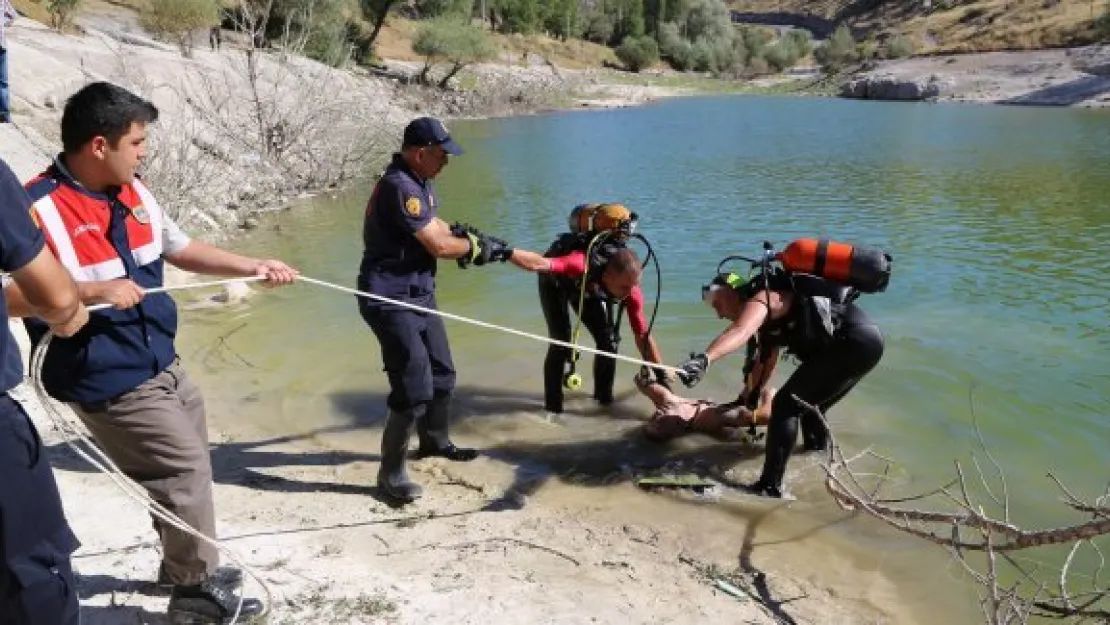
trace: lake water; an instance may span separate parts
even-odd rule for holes
[[[887,335],[887,350],[879,367],[829,415],[839,439],[850,449],[871,448],[898,461],[892,493],[905,494],[937,487],[954,477],[956,459],[972,472],[971,454],[986,462],[973,425],[972,406],[984,441],[1006,473],[1014,521],[1032,527],[1074,522],[1046,474],[1052,472],[1079,495],[1098,496],[1110,478],[1110,427],[1104,406],[1110,393],[1110,326],[1107,322],[1106,251],[1110,246],[1110,115],[1097,111],[865,102],[823,99],[739,96],[673,100],[642,108],[455,123],[450,128],[468,153],[454,159],[437,182],[445,220],[469,222],[517,246],[541,252],[565,226],[568,210],[581,202],[622,201],[640,214],[640,230],[654,245],[662,270],[661,291],[652,271],[644,274],[648,304],[662,293],[655,328],[667,361],[672,365],[704,347],[724,326],[700,301],[700,289],[726,254],[756,254],[765,239],[780,247],[794,238],[818,235],[887,249],[895,259],[889,291],[859,300]],[[313,430],[312,443],[377,449],[386,387],[375,340],[359,318],[353,297],[306,286],[266,294],[239,311],[188,311],[181,351],[194,363],[211,399],[273,433]],[[447,322],[459,375],[459,436],[515,467],[517,477],[585,466],[597,476],[636,463],[705,457],[729,462],[746,478],[758,472],[762,457],[691,437],[660,453],[646,450],[628,434],[650,410],[632,386],[633,365],[618,367],[618,405],[603,413],[588,398],[591,381],[567,403],[568,419],[558,427],[542,421],[542,343],[455,322]],[[353,287],[361,252],[362,217],[368,186],[273,216],[235,244],[246,253],[281,257],[313,277]],[[439,303],[444,310],[544,335],[534,277],[507,264],[461,271],[448,261],[440,264]],[[935,549],[857,521],[830,532],[894,577],[913,578],[915,562],[944,560]],[[794,458],[788,479],[796,495],[795,520],[833,516],[813,458]],[[693,394],[721,399],[733,396],[739,383],[742,353],[714,367]],[[561,499],[595,498],[598,491],[555,480],[528,492],[559,489]],[[967,594],[945,598],[944,614],[969,616]],[[937,603],[932,579],[917,599],[926,607]],[[627,486],[620,498],[649,497]]]

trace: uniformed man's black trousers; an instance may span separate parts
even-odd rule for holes
[[[76,585],[70,563],[70,555],[79,545],[66,521],[57,486],[37,432],[21,406],[6,394],[0,395],[0,623],[27,625],[76,625],[79,621],[79,605]]]
[[[396,411],[407,411],[418,405],[431,402],[433,398],[449,395],[455,387],[456,375],[445,329],[441,317],[392,306],[386,306],[360,298],[359,303],[360,312],[380,343],[381,353],[391,390],[387,400],[388,407]],[[435,309],[436,303],[433,297],[429,303],[419,303],[423,307]]]
[[[550,338],[570,342],[572,333],[570,311],[578,306],[578,297],[570,295],[555,277],[540,274],[538,282],[539,295]],[[591,335],[598,350],[616,353],[618,348],[618,337],[609,317],[607,303],[604,299],[587,294],[580,312],[582,322]],[[571,349],[550,344],[544,363],[544,387],[545,409],[550,412],[559,413],[563,411],[563,380],[567,364],[571,356]],[[604,356],[595,356],[593,362],[594,397],[601,403],[606,405],[612,402],[616,365],[616,359]]]

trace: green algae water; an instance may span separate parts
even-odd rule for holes
[[[984,461],[974,423],[1006,476],[1014,520],[1033,528],[1075,521],[1046,474],[1052,472],[1078,494],[1097,497],[1110,479],[1110,427],[1105,408],[1110,391],[1110,326],[1107,322],[1106,249],[1110,248],[1110,115],[1099,111],[867,102],[775,97],[719,97],[673,100],[642,108],[453,123],[450,130],[468,153],[453,159],[438,182],[444,220],[469,222],[520,247],[543,252],[578,202],[618,201],[635,209],[662,265],[662,289],[655,330],[670,365],[703,348],[724,327],[700,301],[700,290],[725,254],[757,254],[764,239],[780,247],[794,238],[818,235],[887,249],[895,260],[888,292],[863,296],[860,301],[887,337],[885,359],[829,416],[842,443],[853,450],[867,447],[898,460],[896,494],[932,489],[954,477],[954,460],[969,464],[972,453]],[[353,297],[307,285],[256,296],[247,307],[187,310],[181,350],[204,383],[217,420],[243,420],[272,435],[299,433],[309,442],[376,453],[387,388],[376,343],[358,315]],[[750,479],[762,464],[758,450],[741,453],[694,436],[663,452],[647,452],[629,433],[651,410],[630,382],[636,368],[618,364],[618,404],[605,412],[589,401],[590,377],[581,393],[569,395],[566,422],[556,428],[542,420],[542,343],[448,321],[459,379],[457,436],[481,447],[518,476],[575,469],[611,474],[638,462],[703,456],[726,462]],[[311,276],[353,287],[361,252],[361,223],[369,185],[270,217],[236,244],[245,253],[283,258]],[[939,549],[856,520],[824,531],[856,551],[848,556],[901,582],[920,622],[974,622],[974,600]],[[439,274],[439,305],[446,311],[544,335],[535,278],[506,264],[463,271],[444,261]],[[814,458],[796,457],[787,478],[798,499],[796,518],[833,517]],[[727,399],[739,388],[742,353],[717,365],[690,395]],[[553,479],[537,489],[561,487],[561,499],[595,499],[598,491]],[[644,276],[649,306],[659,286],[650,270]],[[624,499],[651,497],[627,487]],[[634,355],[627,327],[622,352]],[[741,521],[715,520],[723,532]],[[1032,556],[1052,560],[1060,555],[1049,550]]]

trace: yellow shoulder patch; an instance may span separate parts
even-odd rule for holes
[[[422,210],[422,203],[420,199],[416,197],[409,197],[405,202],[404,209],[411,217],[420,217]]]
[[[38,216],[36,209],[32,206],[29,211],[30,216],[32,221],[38,230],[42,230],[42,225]]]

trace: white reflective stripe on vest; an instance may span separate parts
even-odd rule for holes
[[[137,178],[132,184],[140,198],[149,220],[149,225],[152,231],[153,239],[151,243],[132,250],[133,258],[138,266],[142,266],[158,260],[164,252],[164,221],[162,209],[152,194]]]
[[[84,269],[79,263],[75,249],[57,207],[50,196],[46,195],[34,203],[36,213],[46,233],[55,247],[61,263],[71,274],[76,282],[88,281],[94,279],[87,276]]]
[[[126,277],[126,270],[122,261],[119,258],[83,267],[83,271],[88,281],[103,281]]]

